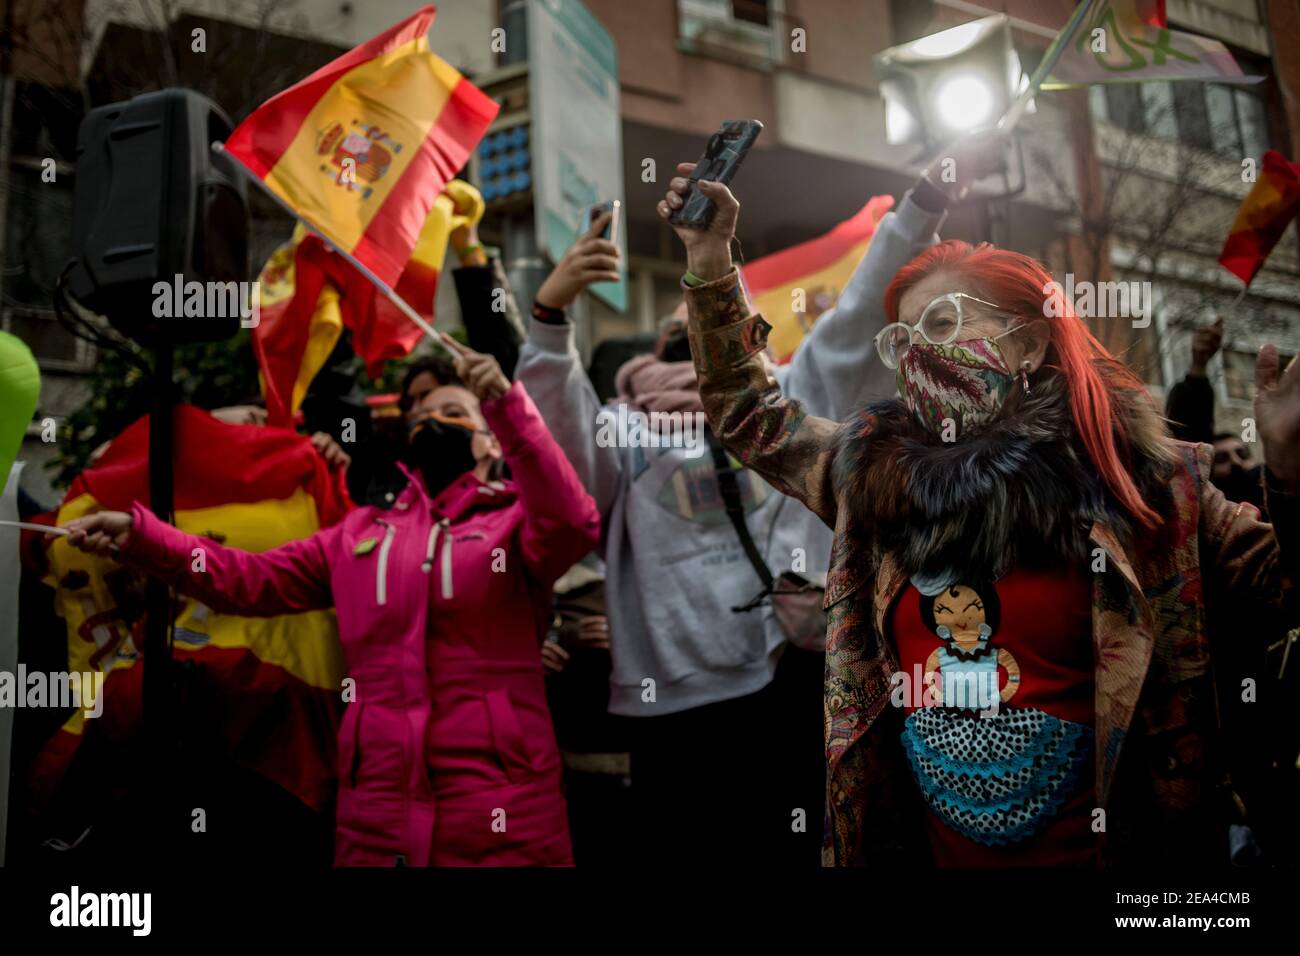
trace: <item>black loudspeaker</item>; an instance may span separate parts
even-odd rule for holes
[[[234,334],[248,308],[248,213],[243,178],[226,154],[212,152],[211,143],[225,140],[233,129],[227,116],[209,99],[189,90],[168,89],[95,109],[84,118],[78,133],[73,225],[74,251],[66,286],[68,293],[86,308],[105,317],[119,331],[147,345],[221,339]]]

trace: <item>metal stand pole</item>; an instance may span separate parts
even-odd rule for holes
[[[148,816],[146,826],[152,829],[149,851],[163,857],[166,847],[175,843],[163,828],[177,823],[174,787],[170,786],[168,770],[175,758],[175,745],[179,738],[175,731],[173,674],[170,639],[173,607],[169,585],[152,576],[147,581],[145,635],[143,648],[142,705],[149,800],[155,812]],[[160,340],[154,350],[154,389],[149,432],[148,467],[151,511],[163,521],[172,521],[174,506],[174,438],[173,403],[174,345]]]

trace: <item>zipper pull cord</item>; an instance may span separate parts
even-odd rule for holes
[[[449,600],[453,597],[452,586],[452,549],[453,537],[449,529],[450,520],[444,517],[442,524],[444,531],[444,537],[442,557],[442,595],[445,600]]]
[[[425,560],[422,563],[421,568],[423,573],[429,573],[433,568],[435,548],[441,525],[437,523],[433,523],[427,540]]]

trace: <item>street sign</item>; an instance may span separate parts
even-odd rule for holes
[[[585,209],[604,200],[624,200],[622,165],[622,140],[616,46],[612,37],[579,0],[528,0],[528,46],[532,173],[538,245],[555,263],[574,239]],[[591,287],[592,292],[621,313],[627,309],[626,271],[618,283],[602,283]],[[622,235],[615,238],[626,263],[626,238]]]

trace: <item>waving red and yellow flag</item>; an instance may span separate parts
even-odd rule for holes
[[[350,330],[353,351],[364,360],[370,378],[380,377],[384,361],[409,355],[424,333],[352,266],[327,248],[320,238],[300,225],[289,241],[274,252],[260,274],[260,320],[252,333],[252,344],[260,370],[270,423],[287,426],[301,405],[311,382],[326,362],[344,327]],[[437,286],[452,231],[468,223],[468,217],[456,210],[456,202],[446,191],[436,198],[417,242],[397,282],[395,292],[432,324]],[[452,180],[459,196],[477,197],[477,191],[466,182]]]
[[[1300,164],[1290,162],[1277,150],[1269,150],[1263,155],[1258,178],[1240,207],[1218,260],[1224,267],[1248,285],[1258,272],[1290,223],[1300,211]]]
[[[259,107],[232,133],[224,148],[306,221],[392,286],[396,284],[416,245],[437,195],[466,161],[500,107],[429,50],[426,35],[436,12],[428,5],[413,16],[334,61]]]
[[[326,362],[341,334],[343,323],[339,291],[327,281],[326,263],[330,256],[323,244],[302,225],[296,226],[291,240],[274,251],[259,275],[260,304],[259,321],[252,331],[251,341],[258,366],[270,424],[288,428],[301,405],[311,383]]]
[[[261,618],[216,613],[193,598],[181,598],[174,629],[174,657],[197,666],[215,692],[212,712],[177,714],[181,721],[203,721],[196,733],[215,727],[231,758],[268,778],[314,809],[326,805],[332,794],[343,663],[332,609]],[[258,553],[309,535],[340,520],[351,506],[341,473],[330,472],[306,438],[279,428],[228,425],[193,407],[175,408],[176,524],[183,530]],[[143,577],[112,560],[84,554],[57,538],[49,548],[46,582],[55,588],[55,609],[66,622],[69,670],[105,672],[102,716],[87,720],[79,709],[49,741],[33,768],[32,783],[39,800],[50,798],[80,748],[91,733],[110,743],[133,739],[140,731],[140,667],[135,666],[143,627]],[[148,418],[136,422],[113,441],[100,460],[75,479],[58,512],[59,523],[102,509],[127,510],[134,500],[147,500]]]
[[[894,203],[891,196],[875,196],[868,201],[859,212],[824,235],[753,261],[741,268],[745,285],[757,311],[773,326],[767,342],[778,362],[787,363],[821,312],[833,306],[867,250],[877,225]]]

